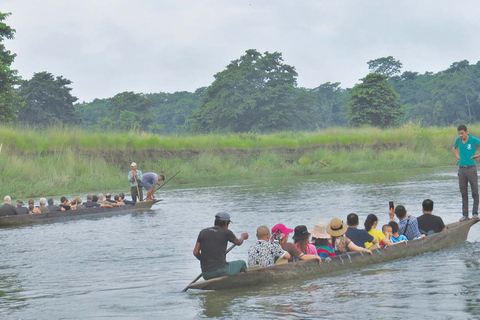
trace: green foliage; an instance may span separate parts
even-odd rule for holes
[[[60,124],[65,125],[76,125],[81,123],[82,119],[73,104],[78,99],[70,94],[71,89],[69,86],[73,82],[61,76],[54,77],[51,73],[44,72],[34,73],[32,79],[23,81],[20,88],[19,93],[25,103],[24,107],[19,110],[19,114],[18,122],[41,127]]]
[[[351,90],[348,102],[349,110],[350,125],[355,127],[368,125],[384,128],[396,125],[398,122],[398,117],[402,114],[401,105],[397,100],[399,95],[395,91],[391,85],[386,81],[387,75],[372,73],[362,79],[363,83],[357,85]]]
[[[347,115],[348,111],[346,103],[348,95],[348,91],[340,88],[340,83],[332,83],[328,82],[308,91],[315,96],[316,101],[315,106],[316,123],[322,128],[345,125],[347,121]]]
[[[11,13],[0,13],[0,123],[11,123],[17,118],[16,110],[23,105],[22,104],[18,95],[14,87],[19,83],[20,79],[17,75],[17,70],[10,68],[16,56],[6,49],[3,43],[6,39],[14,39],[15,30],[3,22]]]
[[[297,74],[294,68],[283,63],[282,54],[265,52],[263,55],[254,49],[250,49],[238,59],[233,61],[222,71],[215,75],[215,81],[207,88],[200,107],[190,119],[193,132],[268,132],[295,128],[295,126],[308,120],[312,101],[305,94],[299,97],[295,93],[296,80]]]
[[[368,61],[367,63],[371,72],[372,73],[376,73],[385,75],[388,77],[394,76],[400,72],[403,65],[399,60],[395,60],[392,56],[387,56],[389,57],[384,57]]]

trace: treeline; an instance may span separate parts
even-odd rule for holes
[[[206,133],[263,133],[283,131],[309,131],[321,128],[349,126],[373,126],[383,128],[394,127],[410,121],[426,126],[445,126],[476,123],[480,114],[480,62],[473,65],[466,60],[454,63],[447,69],[437,73],[427,72],[423,74],[411,71],[402,72],[402,63],[390,56],[367,61],[370,71],[354,88],[342,88],[339,83],[324,83],[315,88],[302,88],[297,86],[297,73],[294,67],[284,63],[281,52],[263,53],[250,49],[215,75],[213,83],[194,92],[156,93],[146,93],[122,92],[110,98],[79,103],[77,98],[71,95],[72,83],[69,79],[46,72],[35,73],[31,79],[21,79],[10,66],[16,55],[5,49],[2,43],[5,39],[13,39],[15,31],[3,22],[9,14],[0,13],[0,123],[13,123],[38,127],[57,125],[78,126],[93,131],[144,131],[161,134]]]

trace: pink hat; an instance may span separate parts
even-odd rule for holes
[[[278,229],[282,234],[287,235],[295,230],[293,229],[288,228],[283,224],[276,224],[272,229],[272,234],[274,234]]]

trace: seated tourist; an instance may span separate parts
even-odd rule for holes
[[[65,197],[63,195],[60,199],[60,203],[61,211],[67,211],[72,210],[71,204],[69,200]]]
[[[50,211],[47,207],[47,199],[45,198],[40,198],[39,201],[39,205],[40,213],[44,213],[45,214],[50,212]]]
[[[318,222],[314,224],[314,229],[310,231],[312,238],[312,242],[315,246],[317,254],[322,258],[333,257],[335,256],[335,251],[330,243],[331,237],[326,231],[326,225],[322,222]]]
[[[395,244],[396,243],[403,242],[407,242],[408,240],[408,238],[406,236],[402,235],[399,234],[399,227],[398,223],[394,221],[390,221],[389,224],[392,230],[392,236],[390,237],[390,241]]]
[[[87,208],[100,207],[100,203],[92,201],[94,200],[92,194],[87,194],[87,201],[82,204]]]
[[[28,214],[29,213],[29,209],[28,208],[23,206],[23,201],[19,200],[18,200],[16,202],[16,207],[15,209],[18,215]]]
[[[300,225],[296,227],[295,226],[293,238],[295,246],[302,252],[305,254],[316,255],[318,255],[316,249],[314,245],[309,243],[309,238],[311,234],[308,231],[306,226],[304,225]]]
[[[0,208],[0,216],[4,216],[17,215],[17,211],[15,209],[15,205],[14,207],[11,203],[11,197],[7,195],[7,196],[4,197],[4,203]]]
[[[314,259],[319,260],[319,264],[321,264],[321,258],[316,254],[305,254],[302,252],[292,243],[287,242],[288,240],[288,235],[295,230],[288,228],[282,224],[276,224],[272,229],[272,241],[275,241],[279,243],[283,250],[287,251],[290,255],[289,261],[310,260]]]
[[[381,246],[390,245],[392,244],[389,239],[385,237],[384,233],[376,229],[376,228],[378,224],[378,217],[374,214],[369,214],[366,219],[364,223],[365,229],[370,235],[377,239],[377,243]],[[372,242],[365,242],[365,247],[368,249],[374,249],[379,246],[375,246]]]
[[[125,195],[123,192],[119,194],[120,199],[123,203],[127,205],[131,205],[135,204],[135,201],[131,201],[126,199],[125,196]]]
[[[125,205],[125,204],[121,198],[120,199],[120,195],[115,195],[114,198],[114,200],[117,206],[121,206]]]
[[[358,215],[354,213],[350,213],[347,217],[347,223],[348,227],[346,232],[346,236],[356,245],[360,247],[365,248],[365,243],[370,242],[377,245],[371,249],[378,248],[379,241],[371,235],[365,230],[357,228],[359,224],[359,219]]]
[[[434,205],[433,201],[429,199],[425,199],[422,204],[423,215],[417,218],[419,230],[423,234],[429,235],[447,230],[443,221],[441,217],[432,214]]]
[[[105,202],[108,202],[113,204],[116,203],[112,198],[112,197],[111,193],[106,193],[105,198]]]
[[[334,248],[337,255],[345,253],[349,251],[363,252],[367,253],[372,254],[372,252],[364,247],[360,247],[356,245],[346,236],[347,228],[346,224],[338,218],[333,218],[327,226],[327,232],[331,235],[332,239],[332,245]]]
[[[47,207],[51,213],[52,212],[57,211],[61,211],[61,208],[58,206],[54,204],[54,202],[53,198],[49,198],[47,202],[48,203]]]
[[[289,259],[290,257],[289,253],[283,250],[278,243],[274,242],[270,242],[270,233],[269,229],[265,226],[260,226],[257,230],[257,239],[256,243],[251,246],[248,251],[249,258],[248,259],[248,267],[259,266],[267,267],[274,265],[277,259]]]
[[[98,196],[98,203],[100,203],[100,207],[107,207],[111,208],[112,206],[112,205],[109,201],[105,201],[104,196],[102,193],[99,193]]]
[[[399,226],[399,234],[405,235],[408,240],[411,240],[422,237],[426,236],[420,232],[417,218],[408,214],[406,209],[403,205],[399,205],[394,208],[391,208],[389,212],[390,220],[393,221],[395,215],[399,220],[398,224]]]
[[[80,197],[78,197],[76,198],[75,199],[76,208],[77,210],[82,209],[86,209],[86,206],[82,204],[82,199]]]

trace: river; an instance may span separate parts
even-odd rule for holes
[[[388,222],[388,200],[405,205],[410,215],[421,215],[421,203],[426,197],[435,201],[434,213],[443,217],[445,223],[457,221],[461,215],[461,201],[454,167],[434,170],[418,170],[332,175],[240,183],[226,186],[175,186],[174,180],[157,195],[165,200],[148,211],[114,217],[63,222],[0,230],[0,319],[190,319],[205,318],[246,319],[348,319],[354,318],[425,319],[457,319],[480,318],[480,273],[479,224],[473,227],[464,246],[319,278],[278,283],[272,285],[219,292],[190,291],[182,293],[183,288],[200,273],[199,262],[191,255],[199,230],[213,224],[215,212],[229,211],[233,222],[229,228],[237,235],[247,231],[251,237],[241,247],[237,247],[228,254],[228,260],[247,259],[247,249],[254,241],[257,227],[264,224],[271,228],[275,223],[283,223],[291,228],[304,223],[310,230],[316,221],[328,222],[333,216],[345,220],[348,213],[357,212],[362,223],[368,214],[374,213],[380,218],[379,225]]]

